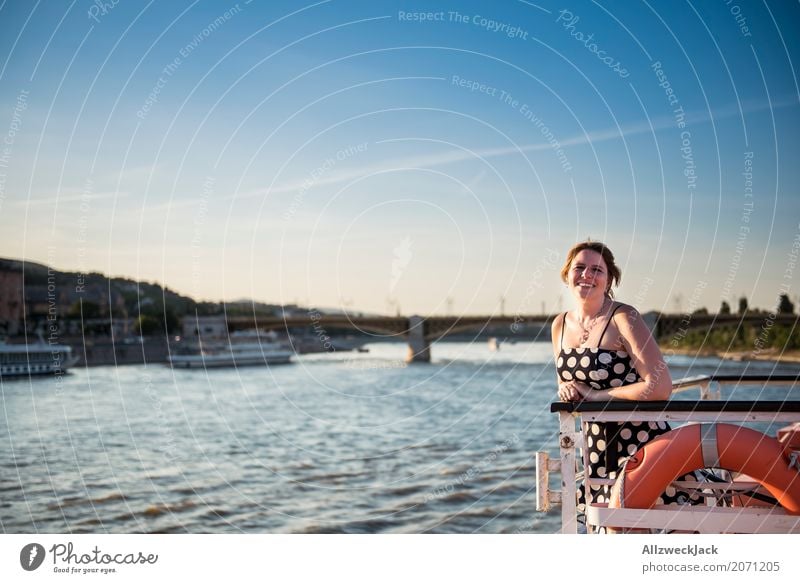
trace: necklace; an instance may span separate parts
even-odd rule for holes
[[[597,322],[598,318],[604,311],[606,304],[606,299],[604,299],[603,303],[598,311],[591,319],[587,326],[584,326],[580,319],[577,317],[578,324],[582,331],[581,339],[580,344],[582,346],[587,342],[591,333]]]

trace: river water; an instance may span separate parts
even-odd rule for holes
[[[60,378],[0,380],[2,407],[0,427],[0,527],[4,533],[163,532],[223,533],[227,532],[334,533],[410,532],[500,533],[557,531],[560,519],[557,510],[548,514],[535,513],[535,451],[556,452],[557,418],[548,412],[556,383],[550,343],[504,344],[497,353],[480,343],[435,343],[432,364],[404,366],[405,344],[374,344],[368,352],[297,356],[294,364],[275,367],[184,371],[153,365],[77,369]],[[743,364],[711,358],[695,360],[677,356],[669,360],[673,379],[698,374],[795,374],[798,367],[759,363]]]

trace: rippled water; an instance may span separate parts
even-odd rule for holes
[[[547,515],[535,513],[535,451],[555,452],[557,420],[549,411],[556,376],[549,343],[519,343],[491,353],[483,342],[434,344],[432,365],[403,366],[404,344],[375,344],[367,354],[347,353],[298,357],[295,364],[277,367],[176,372],[162,365],[77,369],[61,379],[1,380],[0,451],[0,526],[4,532],[554,532],[560,526],[557,511]],[[670,362],[674,377],[713,372],[729,374],[743,371],[744,365],[711,359],[693,362],[677,357]],[[796,372],[796,368],[761,363],[746,370],[754,374]]]

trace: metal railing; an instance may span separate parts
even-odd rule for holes
[[[583,467],[588,468],[588,457],[581,428],[585,422],[645,422],[660,421],[680,423],[790,423],[800,421],[800,400],[765,400],[747,401],[721,400],[722,386],[791,387],[800,383],[800,375],[753,376],[749,375],[714,375],[682,379],[673,383],[673,392],[678,393],[700,389],[700,400],[647,401],[615,401],[572,403],[552,402],[550,411],[559,415],[559,459],[551,459],[546,452],[536,452],[537,484],[537,511],[549,511],[553,505],[561,504],[562,533],[577,533],[577,484],[583,479],[587,493],[590,485],[613,485],[614,480],[590,478],[576,469],[577,450],[583,450]],[[676,486],[702,488],[708,498],[707,506],[660,507],[651,509],[608,508],[608,504],[586,503],[586,523],[591,527],[663,529],[675,529],[692,532],[800,532],[800,516],[789,515],[781,508],[724,508],[716,506],[715,492],[738,490],[758,486],[752,482],[735,482],[724,480],[718,483],[699,483],[675,482]],[[561,473],[561,488],[550,489],[550,473]],[[576,430],[576,421],[581,423]]]

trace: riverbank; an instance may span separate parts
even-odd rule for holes
[[[764,349],[757,352],[753,350],[749,351],[731,350],[718,350],[710,348],[676,348],[668,346],[661,346],[661,349],[664,354],[673,354],[684,355],[694,357],[714,357],[726,360],[739,361],[765,361],[783,363],[800,363],[800,350],[782,350],[775,348]]]

